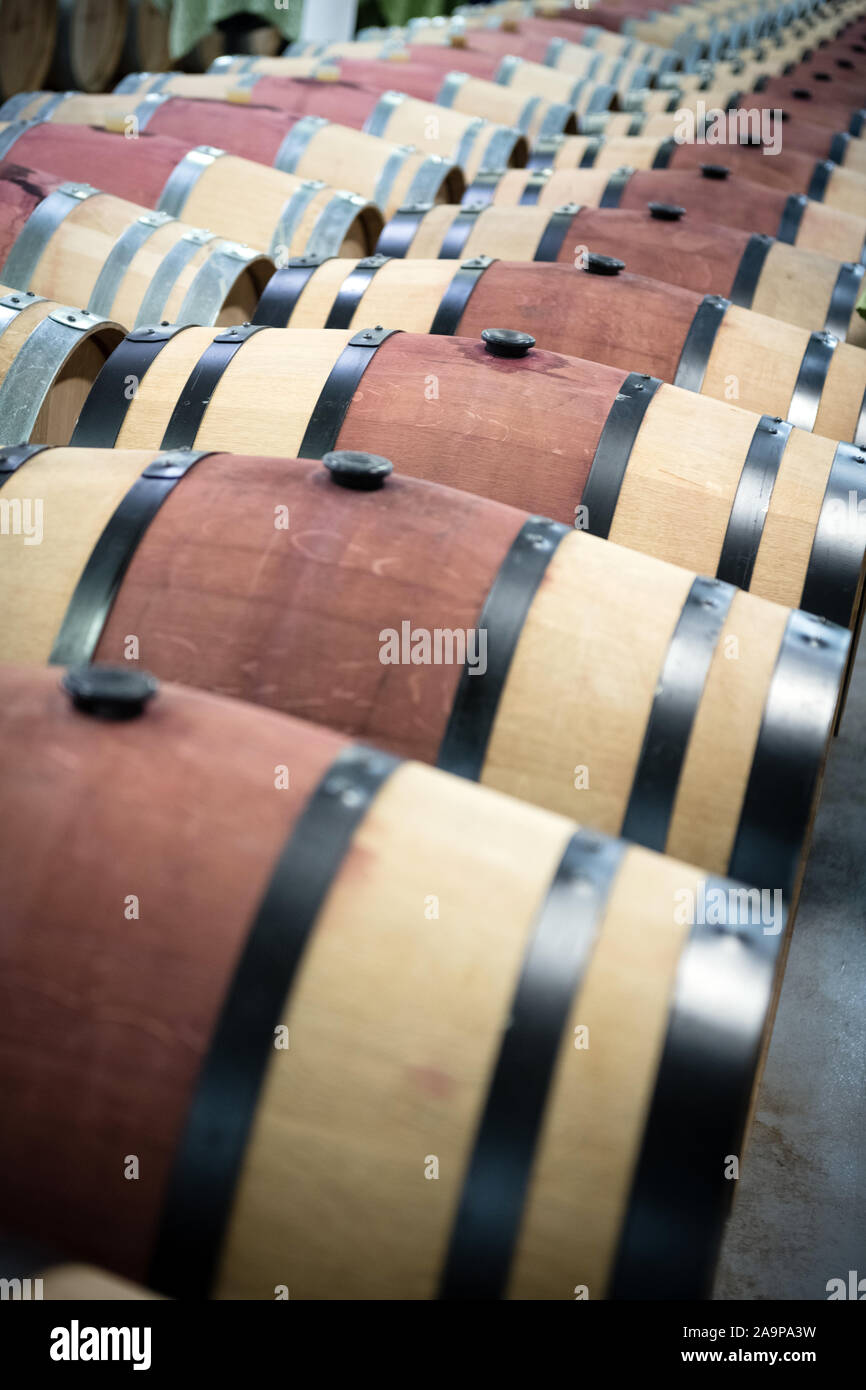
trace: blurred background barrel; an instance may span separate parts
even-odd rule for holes
[[[41,87],[46,79],[55,45],[57,33],[57,0],[5,0],[0,9],[0,100],[5,100],[16,93]]]
[[[127,0],[127,24],[120,64],[120,72],[164,70],[170,64],[169,38],[169,13],[149,0]]]
[[[87,91],[99,91],[108,88],[120,65],[127,32],[127,0],[58,0],[58,27],[56,44],[50,72],[51,85],[60,90],[75,88]]]

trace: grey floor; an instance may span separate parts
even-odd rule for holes
[[[714,1292],[717,1299],[827,1299],[826,1282],[855,1270],[866,1279],[866,635],[864,631],[841,732],[832,749],[758,1106],[734,1209],[728,1225]]]

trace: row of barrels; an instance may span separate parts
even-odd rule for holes
[[[331,243],[279,265],[236,241],[219,208],[252,199],[243,179],[295,173],[243,164],[251,152],[175,148],[150,126],[159,114],[207,104],[239,128],[260,109],[167,95],[136,140],[55,119],[15,132],[0,179],[0,312],[0,486],[3,585],[0,804],[16,810],[0,848],[4,912],[0,1063],[11,1138],[0,1155],[4,1223],[31,1241],[177,1297],[696,1297],[708,1292],[773,1014],[824,764],[861,616],[866,557],[857,438],[866,381],[839,244],[811,249],[729,223],[715,255],[712,210],[651,199],[635,180],[672,177],[718,195],[719,180],[699,169],[629,171],[637,205],[569,207],[501,203],[500,172],[469,205],[433,197],[384,221],[378,198],[322,183],[306,237],[325,217]],[[784,278],[821,281],[802,329],[722,297],[758,258],[750,294],[782,305]],[[866,201],[847,213],[806,198],[796,230],[863,249]],[[668,284],[628,274],[615,254],[661,230],[679,265]],[[186,200],[211,179],[218,235],[194,233]],[[127,154],[126,187],[89,173],[112,168],[109,141]],[[822,327],[844,299],[849,344]],[[796,188],[755,203],[778,220]],[[481,222],[502,243],[483,252],[469,240]],[[405,249],[362,254],[402,233]],[[163,312],[142,311],[157,279]],[[60,375],[44,364],[62,334]],[[46,878],[42,866],[62,852],[63,873]],[[468,166],[438,154],[453,180]]]
[[[638,367],[667,381],[755,410],[769,409],[800,426],[844,441],[866,443],[866,383],[860,351],[866,335],[856,304],[862,289],[863,263],[808,251],[770,237],[705,222],[716,211],[702,191],[719,182],[713,165],[684,176],[657,171],[629,174],[617,210],[603,205],[606,174],[578,171],[569,178],[595,181],[595,203],[540,204],[514,207],[520,182],[485,203],[405,205],[386,226],[375,203],[345,191],[163,136],[134,140],[84,127],[48,124],[27,128],[6,152],[27,155],[57,170],[51,175],[8,158],[0,164],[0,276],[11,288],[74,304],[128,326],[205,323],[336,328],[388,320],[387,326],[421,332],[472,333],[494,283],[501,286],[495,305],[544,347],[616,366]],[[840,252],[864,246],[866,217],[837,214],[808,203],[799,226]],[[143,193],[151,208],[63,176],[73,170],[102,173],[112,188]],[[267,244],[282,268],[246,242],[202,230],[203,215],[223,233],[256,232],[255,246]],[[786,211],[786,196],[755,188],[770,220]],[[667,311],[662,335],[647,333],[664,281]],[[696,212],[645,195],[678,191]],[[525,268],[504,280],[491,263],[526,261]],[[751,369],[771,353],[769,370]]]
[[[119,74],[140,70],[159,70],[169,66],[169,6],[148,0],[5,0],[0,11],[0,100],[46,83],[58,90],[74,88],[92,92],[104,91]],[[278,33],[260,23],[233,31],[232,40],[250,55],[276,52]],[[181,60],[186,70],[204,70],[225,52],[226,38],[220,31],[211,31]]]

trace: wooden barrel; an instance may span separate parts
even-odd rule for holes
[[[696,169],[661,169],[633,170],[627,166],[611,167],[606,163],[605,146],[600,145],[597,158],[603,162],[585,168],[555,169],[551,177],[544,170],[496,171],[475,180],[465,201],[480,202],[488,199],[501,206],[538,203],[552,208],[570,201],[608,208],[645,209],[649,202],[686,207],[689,217],[765,235],[841,260],[861,261],[866,243],[866,215],[845,212],[810,199],[803,194],[789,194],[731,173],[728,164],[707,163]]]
[[[471,178],[483,168],[526,164],[529,144],[520,132],[395,92],[383,92],[345,82],[251,76],[251,85],[240,87],[245,78],[216,74],[197,76],[170,74],[133,74],[118,85],[122,95],[140,94],[156,90],[196,99],[205,98],[269,106],[290,110],[296,115],[321,116],[400,144],[411,144],[424,154],[437,154],[460,165]]]
[[[159,71],[166,69],[170,64],[171,58],[169,46],[169,15],[150,0],[127,0],[127,26],[120,67],[123,72],[144,70]]]
[[[586,60],[580,73],[561,71],[542,63],[534,63],[516,55],[506,56],[496,69],[494,80],[516,91],[545,96],[549,100],[556,100],[568,105],[574,105],[586,88],[598,84],[608,84],[621,92],[629,92],[636,88],[647,87],[651,79],[650,70],[643,64],[622,60],[608,59],[585,48]]]
[[[452,161],[317,117],[288,118],[284,113],[264,107],[236,105],[214,100],[195,100],[156,93],[141,98],[117,95],[95,96],[68,94],[57,101],[54,94],[40,92],[24,102],[7,103],[6,111],[18,126],[37,118],[56,124],[103,125],[122,134],[133,130],[183,139],[194,144],[215,145],[234,155],[276,167],[301,178],[319,178],[332,187],[348,187],[376,203],[390,217],[407,201],[459,202],[466,189],[462,172]],[[0,121],[6,119],[0,107]]]
[[[551,99],[510,90],[507,86],[459,70],[459,59],[444,73],[423,63],[400,63],[396,76],[391,64],[367,62],[340,62],[339,69],[342,80],[374,87],[381,91],[395,87],[413,97],[447,107],[465,115],[477,117],[520,130],[531,142],[549,134],[576,132],[576,122],[573,107],[557,98]]]
[[[7,161],[0,161],[0,276],[18,290],[30,289],[60,301],[84,305],[93,315],[113,315],[124,324],[174,322],[242,323],[249,320],[275,264],[268,257],[242,244],[217,237],[213,233],[103,192],[86,183],[65,181],[59,177]]]
[[[246,245],[264,247],[279,261],[298,254],[330,255],[366,255],[374,249],[383,228],[382,214],[374,204],[344,189],[336,190],[319,181],[306,179],[242,159],[208,145],[194,147],[176,138],[143,133],[136,140],[88,126],[40,124],[20,126],[17,137],[13,128],[0,129],[0,149],[9,157],[67,179],[100,180],[103,191],[140,202],[148,207],[197,226],[205,226]]]
[[[0,8],[0,100],[5,100],[16,93],[41,86],[46,79],[57,36],[57,0],[6,0]]]
[[[725,145],[721,151],[707,144],[682,144],[672,137],[663,140],[632,137],[604,139],[597,151],[592,136],[568,136],[557,144],[552,166],[557,168],[602,167],[630,167],[646,169],[699,169],[702,165],[718,163],[747,179],[791,193],[801,193],[818,202],[862,217],[866,208],[866,176],[796,151],[785,151],[774,156],[764,155],[762,147]]]
[[[768,410],[804,428],[866,446],[866,364],[858,346],[845,343],[832,331],[819,326],[812,331],[743,307],[738,301],[755,302],[757,264],[766,263],[767,275],[759,300],[776,313],[788,312],[790,255],[783,248],[769,258],[770,243],[755,242],[739,263],[744,268],[732,287],[734,302],[715,294],[703,296],[652,280],[619,277],[624,262],[587,249],[576,203],[553,211],[499,207],[406,209],[386,227],[378,248],[380,255],[447,259],[487,257],[490,248],[510,260],[553,260],[565,244],[572,248],[572,263],[586,263],[581,319],[570,328],[571,353],[615,365],[649,371],[670,382],[758,411]],[[863,333],[855,319],[854,302],[862,286],[862,271],[856,266],[839,267],[816,261],[822,280],[814,288],[814,300],[804,295],[802,311],[808,318],[850,330],[858,343]]]
[[[11,1136],[0,1157],[3,1225],[60,1243],[71,1255],[182,1298],[527,1298],[707,1297],[732,1189],[719,1155],[742,1152],[747,1108],[768,1023],[782,935],[766,935],[749,891],[412,763],[398,763],[325,732],[234,702],[164,685],[143,717],[110,723],[70,708],[54,671],[3,671],[3,740],[31,770],[24,782],[9,759],[0,771],[0,799],[11,827],[0,849],[5,888],[0,1066]],[[75,1061],[59,1067],[45,971],[63,980],[63,1014]],[[63,869],[63,894],[34,881],[32,857],[50,838]],[[68,1161],[45,1168],[44,1154],[61,1131]],[[141,921],[123,921],[132,885],[140,892]],[[274,770],[289,763],[288,789],[274,793]],[[214,1110],[209,1095],[231,1096],[231,1107]],[[528,1079],[524,1060],[531,1043],[536,1065]],[[196,1151],[209,1154],[207,1186]],[[688,1050],[693,1028],[708,1045]],[[83,836],[80,806],[93,802]]]
[[[850,120],[863,106],[862,98],[848,101],[833,99],[807,82],[801,82],[796,72],[783,77],[771,80],[761,89],[761,98],[766,105],[788,111],[794,116],[803,117],[814,123],[830,127],[834,131],[848,129]]]
[[[447,106],[457,111],[518,129],[531,141],[548,134],[577,131],[573,108],[558,99],[528,97],[477,74],[460,70],[459,57],[443,70],[426,62],[408,61],[397,63],[372,60],[339,60],[334,70],[343,81],[384,92],[396,87],[410,97]],[[277,58],[257,60],[234,59],[234,69],[218,63],[218,70],[244,74],[253,82],[258,75],[271,77],[316,76],[317,60]],[[299,64],[307,67],[307,72],[299,71]]]
[[[334,449],[375,449],[414,476],[463,488],[623,543],[849,626],[856,626],[863,567],[863,542],[856,507],[851,528],[846,490],[863,496],[855,449],[662,383],[658,379],[536,349],[514,363],[492,356],[471,339],[401,334],[387,336],[378,351],[374,332],[341,351],[349,332],[256,329],[229,331],[218,354],[233,353],[211,401],[175,407],[209,342],[203,330],[133,334],[95,386],[72,442],[85,448],[214,447],[314,457]],[[509,321],[525,324],[525,300],[504,267],[494,265],[484,274]],[[776,439],[766,483],[771,501],[752,518],[748,499],[767,431]],[[120,383],[132,374],[141,382],[137,398],[114,409]],[[472,317],[484,324],[482,289],[460,327],[467,334]],[[325,270],[304,267],[318,296],[328,284]],[[538,290],[552,313],[557,283],[549,279]],[[368,358],[360,388],[343,373]],[[626,430],[618,418],[639,408],[645,405]],[[285,378],[293,383],[289,392],[275,384]],[[272,399],[266,419],[259,402]],[[509,439],[509,453],[503,458],[502,437]],[[752,528],[742,540],[743,516]],[[626,442],[614,447],[621,428]]]
[[[57,0],[58,21],[56,45],[50,71],[51,85],[60,90],[72,88],[88,91],[103,91],[111,82],[120,65],[127,29],[127,0]]]
[[[111,352],[122,341],[125,329],[116,323],[78,309],[51,302],[30,292],[20,292],[0,283],[0,442],[11,445],[30,441],[36,444],[69,439],[86,397]]]
[[[589,255],[613,257],[626,263],[633,276],[645,276],[701,294],[724,295],[741,307],[811,330],[827,329],[841,339],[866,348],[866,324],[854,307],[864,288],[864,268],[736,230],[676,217],[678,210],[666,208],[645,214],[582,207],[574,216],[555,265],[555,295],[549,304],[544,289],[552,264],[510,262],[518,301],[527,300],[522,326],[544,349],[593,356],[576,318],[583,312],[584,281],[573,274],[575,266],[584,267]],[[383,266],[349,284],[355,265],[348,262],[315,272],[322,278],[322,294],[306,285],[298,297],[291,294],[294,272],[272,279],[266,287],[255,320],[277,326],[324,327],[332,312],[349,326],[381,321],[408,331],[429,332],[456,271],[450,259],[423,260],[395,258],[382,278]],[[488,218],[479,233],[491,256],[507,256],[519,239],[542,244],[552,215],[518,207],[507,218]],[[639,302],[644,288],[632,282],[634,301],[628,315],[646,324]],[[489,322],[503,322],[497,299],[481,298]],[[468,300],[448,316],[446,330],[458,334]],[[526,239],[517,237],[522,225],[527,225]],[[439,323],[449,315],[447,299]],[[478,287],[487,282],[483,272]]]
[[[866,173],[866,142],[843,132],[834,132],[829,128],[795,118],[784,123],[784,140],[785,148],[812,155],[817,159],[831,159],[836,163],[861,174]],[[682,117],[676,113],[614,112],[605,110],[580,119],[580,135],[602,135],[608,138],[635,135],[662,140],[676,135],[682,131]],[[744,129],[754,130],[756,137],[761,138],[759,134],[763,101],[759,98],[743,97],[739,107]],[[714,146],[711,152],[717,159],[724,159],[727,144]],[[772,122],[764,127],[767,138],[763,142],[772,147],[774,126]],[[552,144],[548,153],[554,157],[559,151],[559,144]]]

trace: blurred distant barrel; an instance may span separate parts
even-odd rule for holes
[[[168,67],[170,62],[169,39],[169,12],[160,8],[150,0],[127,0],[127,24],[121,60],[121,68],[123,72],[144,70],[159,71]]]
[[[57,0],[5,0],[0,7],[0,100],[5,100],[16,93],[41,86],[46,79],[57,36]]]
[[[99,91],[108,88],[120,65],[127,32],[127,0],[58,0],[58,25],[56,46],[50,72],[51,84],[59,90],[75,88],[87,91]]]

